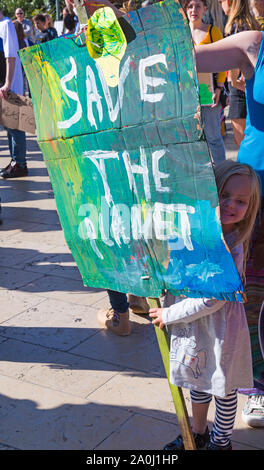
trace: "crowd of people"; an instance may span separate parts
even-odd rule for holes
[[[214,166],[219,197],[223,232],[240,274],[247,279],[248,303],[244,307],[237,302],[229,302],[204,299],[185,299],[178,303],[171,295],[166,296],[164,308],[150,310],[147,299],[108,290],[111,308],[99,312],[98,320],[102,326],[119,336],[128,336],[131,332],[129,307],[136,313],[149,313],[156,325],[170,328],[174,358],[171,362],[171,383],[190,388],[193,407],[193,431],[197,448],[207,448],[213,450],[228,450],[232,449],[231,438],[237,407],[237,389],[249,396],[243,415],[244,421],[253,426],[264,425],[264,364],[257,338],[256,328],[260,308],[264,298],[264,218],[259,206],[264,194],[258,181],[264,182],[264,96],[263,92],[264,58],[264,0],[181,0],[187,16],[196,53],[197,72],[212,74],[212,104],[200,106],[204,131]],[[9,89],[21,95],[26,93],[25,82],[17,53],[19,48],[52,40],[58,36],[49,15],[39,14],[30,19],[26,19],[22,9],[18,8],[15,13],[16,19],[13,23],[0,12],[0,36],[5,69],[1,67],[0,99],[6,99]],[[203,341],[207,337],[206,349],[210,352],[211,365],[210,372],[200,382],[184,375],[181,355],[189,352],[182,347],[183,339],[179,337],[178,326],[183,322],[193,329],[193,340],[201,349],[205,348]],[[24,132],[7,128],[11,162],[0,174],[4,178],[14,178],[28,176],[26,158],[26,137]],[[238,150],[238,162],[226,161],[222,124],[224,107],[229,104],[229,117],[232,123],[235,144]],[[66,0],[63,12],[63,34],[77,34],[80,28],[72,0]],[[137,6],[131,1],[112,4],[109,0],[93,0],[93,8],[102,3],[113,8],[118,18]],[[211,396],[215,396],[216,416],[212,432],[208,430],[206,418]],[[164,449],[175,450],[184,448],[183,437],[179,436]],[[141,6],[147,7],[153,0],[145,0]],[[253,346],[254,350],[253,373],[251,367]],[[255,222],[260,212],[260,223]]]
[[[30,91],[27,79],[18,55],[18,50],[37,44],[45,43],[58,37],[58,33],[49,14],[45,13],[38,13],[32,19],[26,18],[22,8],[17,8],[14,15],[16,19],[12,20],[4,15],[0,11],[0,98],[7,98],[8,91],[11,90],[20,95],[30,95]],[[0,176],[3,178],[16,178],[28,176],[28,171],[26,155],[26,135],[24,131],[10,128],[6,128],[7,132],[11,160],[9,164],[0,170]],[[70,3],[63,9],[62,16],[63,24],[62,33],[63,35],[78,33],[80,26],[71,4]]]

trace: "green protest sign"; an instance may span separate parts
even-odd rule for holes
[[[177,295],[204,296],[230,300],[242,300],[243,286],[230,253],[224,241],[219,216],[218,200],[213,169],[201,125],[198,81],[193,58],[192,42],[186,18],[179,3],[172,0],[168,0],[127,14],[119,23],[108,8],[98,10],[88,28],[87,43],[83,45],[76,37],[63,37],[21,51],[20,56],[30,84],[36,121],[38,139],[54,190],[58,212],[67,242],[77,263],[85,285],[111,289],[136,295],[157,297],[166,289]]]

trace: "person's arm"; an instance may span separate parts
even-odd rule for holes
[[[10,90],[14,73],[15,65],[15,57],[8,57],[10,58],[6,58],[6,76],[5,83],[0,89],[0,97],[3,99],[7,99],[8,93],[9,89]]]
[[[168,308],[158,308],[150,309],[149,315],[153,319],[152,323],[158,325],[162,328],[167,325],[178,323],[187,323],[192,322],[198,319],[211,314],[217,311],[223,307],[226,301],[224,300],[216,300],[204,298],[186,298],[181,301],[174,304]]]
[[[208,45],[197,46],[195,49],[197,70],[199,72],[220,72],[224,70],[240,69],[246,79],[250,79],[254,72],[254,68],[256,64],[263,33],[259,31],[245,31],[228,37]]]

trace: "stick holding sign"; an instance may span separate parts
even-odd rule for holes
[[[181,388],[171,384],[169,380],[170,372],[169,351],[170,349],[168,336],[165,330],[161,330],[158,326],[155,326],[155,330],[160,351],[168,381],[177,417],[178,421],[181,431],[183,439],[185,450],[196,450],[196,446],[191,428],[190,422],[184,398],[183,393]],[[161,304],[159,299],[148,298],[148,302],[151,308],[160,308]]]

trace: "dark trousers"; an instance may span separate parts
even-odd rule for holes
[[[110,303],[113,310],[121,314],[127,312],[128,308],[129,308],[129,304],[127,300],[127,296],[126,294],[111,290],[108,289],[107,291],[109,298]]]

